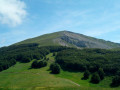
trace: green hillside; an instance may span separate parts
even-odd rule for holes
[[[118,48],[120,47],[120,44],[111,42],[110,41],[106,41],[104,40],[98,39],[91,37],[76,33],[75,33],[68,31],[62,31],[58,32],[47,34],[37,37],[28,39],[21,42],[16,43],[15,45],[25,44],[32,43],[38,43],[40,47],[41,46],[65,46],[69,47],[84,48],[103,48],[105,49]]]
[[[50,73],[49,69],[49,65],[53,62],[55,61],[52,53],[51,53],[45,57],[49,58],[49,59],[47,67],[45,67],[38,69],[30,69],[30,68],[32,61],[29,63],[18,63],[10,68],[1,72],[0,73],[0,89],[2,90],[7,89],[14,90],[18,89],[17,90],[49,90],[49,89],[56,90],[69,90],[67,89],[74,90],[106,90],[119,90],[119,88],[110,89],[109,85],[110,81],[111,78],[109,77],[107,78],[99,84],[97,85],[89,83],[89,81],[87,80],[84,81],[80,79],[83,75],[83,73],[77,72],[72,72],[64,71],[62,70],[60,74],[56,75]]]
[[[24,44],[33,43],[37,43],[41,46],[52,46],[56,45],[55,46],[60,44],[54,42],[53,40],[60,37],[60,33],[58,32],[59,33],[47,34],[37,37],[28,39],[21,42],[14,44],[17,45]]]
[[[1,87],[6,88],[28,88],[26,89],[32,88],[30,89],[35,88],[45,88],[58,87],[62,87],[60,86],[65,87],[65,86],[68,87],[74,86],[72,87],[78,86],[72,83],[68,80],[66,78],[66,80],[62,78],[58,77],[53,76],[55,75],[50,74],[50,71],[48,71],[49,67],[49,65],[52,61],[53,63],[52,58],[51,58],[47,67],[39,69],[29,69],[31,65],[31,61],[30,63],[18,63],[14,66],[13,66],[7,70],[1,72],[0,75],[0,87],[3,88]],[[48,55],[51,56],[51,55],[52,54]]]
[[[4,47],[0,48],[0,89],[3,90],[17,90],[35,90],[47,90],[51,89],[56,90],[69,90],[67,89],[74,90],[119,90],[120,88],[120,55],[119,44],[98,39],[75,33],[67,31],[60,31],[62,32],[51,33],[53,34],[48,34],[34,38],[23,41],[7,47]],[[86,71],[89,76],[85,80]]]

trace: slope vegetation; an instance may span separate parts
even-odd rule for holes
[[[109,88],[108,82],[109,84],[109,78],[106,78],[106,80],[97,85],[91,84],[90,84],[87,79],[86,81],[81,80],[81,78],[83,75],[83,73],[77,72],[70,72],[64,71],[62,70],[60,74],[56,75],[51,74],[49,70],[49,65],[55,61],[54,58],[55,58],[52,53],[51,53],[46,56],[48,59],[49,57],[48,65],[45,67],[38,69],[30,69],[30,68],[32,61],[28,63],[18,63],[10,68],[4,71],[0,72],[0,88],[1,90],[3,89],[16,90],[51,90],[49,89],[56,90],[88,90],[119,90],[119,88],[113,89]]]
[[[75,33],[68,31],[59,31],[61,32],[50,33],[52,34],[47,34],[37,37],[29,39],[28,39],[21,42],[15,44],[17,45],[22,44],[34,43],[38,43],[40,47],[41,46],[57,46],[55,45],[60,46],[66,46],[70,47],[83,48],[102,48],[106,49],[115,48],[119,48],[120,46],[120,44],[111,42],[110,41],[106,41],[104,40],[98,39],[91,37],[76,33]]]

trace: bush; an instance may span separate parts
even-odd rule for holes
[[[50,69],[53,74],[59,74],[60,72],[60,66],[56,63],[54,63],[50,65]]]
[[[91,78],[91,83],[92,83],[96,84],[100,82],[100,78],[97,72],[93,74]]]
[[[111,86],[114,87],[120,86],[120,76],[116,75],[118,76],[115,76],[112,80]]]
[[[85,80],[89,78],[90,72],[87,70],[84,72],[83,79],[85,79]]]

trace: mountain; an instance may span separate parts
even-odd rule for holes
[[[59,31],[61,32],[50,33],[52,34],[47,34],[33,38],[28,39],[17,43],[15,45],[23,44],[34,43],[38,43],[40,47],[41,46],[65,46],[69,47],[84,48],[100,48],[104,49],[119,48],[120,46],[120,44],[111,42],[110,41],[106,41],[104,40],[91,37],[83,35],[84,34],[80,34],[68,31]]]

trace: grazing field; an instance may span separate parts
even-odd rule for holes
[[[70,72],[61,70],[61,73],[57,75],[50,74],[49,67],[50,64],[55,61],[53,55],[52,57],[52,53],[48,55],[47,54],[47,59],[49,56],[49,59],[47,67],[45,67],[38,69],[30,69],[30,68],[32,62],[28,63],[18,63],[10,68],[1,72],[0,73],[0,90],[6,90],[4,89],[13,90],[35,90],[54,90],[86,90],[119,90],[119,88],[116,88],[110,89],[109,85],[110,81],[111,78],[109,77],[107,78],[99,84],[90,84],[88,80],[81,80],[83,73],[77,72]]]

